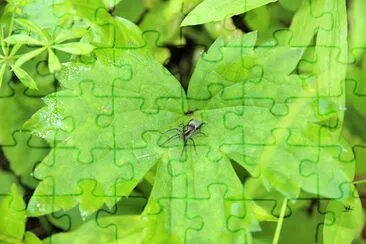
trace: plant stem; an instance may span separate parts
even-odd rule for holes
[[[278,220],[274,237],[272,244],[277,244],[279,240],[280,234],[282,227],[283,222],[285,213],[286,212],[286,208],[288,200],[287,197],[285,197],[282,204],[280,215]]]
[[[366,183],[366,179],[361,180],[355,181],[354,180],[353,184],[359,184]]]

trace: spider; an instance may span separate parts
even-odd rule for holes
[[[344,208],[344,212],[348,212],[354,209],[349,205],[345,205]]]
[[[196,147],[195,142],[193,138],[193,136],[200,134],[206,136],[206,134],[200,131],[201,127],[205,124],[207,123],[203,122],[198,121],[200,120],[195,119],[191,119],[186,125],[182,124],[180,124],[180,128],[174,128],[170,129],[165,132],[166,133],[170,131],[176,131],[176,134],[173,135],[166,140],[160,145],[163,145],[171,140],[175,138],[181,137],[183,141],[183,148],[180,156],[181,158],[183,154],[187,145],[188,140],[192,141],[195,150],[196,152]]]

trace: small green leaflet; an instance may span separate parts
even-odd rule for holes
[[[243,13],[271,2],[275,2],[278,0],[225,0],[227,1],[219,0],[206,0],[201,3],[189,13],[187,17],[182,22],[181,26],[196,25],[225,19],[230,17],[236,15]]]

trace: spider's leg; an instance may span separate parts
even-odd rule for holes
[[[198,152],[196,150],[196,146],[195,142],[193,138],[188,139],[192,141],[195,152]]]
[[[165,135],[167,132],[174,131],[181,132],[181,129],[177,128],[171,128],[173,129],[169,129],[164,132]]]
[[[162,143],[159,145],[161,146],[173,139],[180,136],[180,133],[179,135],[178,133],[170,137]]]
[[[201,134],[206,137],[208,136],[203,132],[199,131],[197,135],[201,135]]]
[[[183,146],[180,157],[181,159],[186,148],[187,142],[184,138],[183,142]]]

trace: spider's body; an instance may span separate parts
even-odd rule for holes
[[[187,141],[193,137],[195,135],[200,133],[200,130],[203,124],[206,124],[203,122],[202,124],[199,120],[193,119],[189,121],[188,124],[183,127],[182,132],[182,137],[183,141]]]
[[[172,139],[177,137],[181,137],[183,142],[183,149],[181,153],[181,157],[182,156],[188,141],[188,140],[192,141],[195,150],[196,150],[195,141],[194,143],[193,137],[198,134],[202,134],[205,135],[204,133],[200,131],[202,126],[206,123],[204,122],[200,122],[200,121],[196,119],[192,119],[185,125],[181,125],[181,128],[174,128],[167,131],[176,131],[177,133],[169,138],[164,142],[163,141],[162,145],[166,143]]]
[[[349,205],[345,205],[344,208],[344,212],[348,212],[354,209]]]

